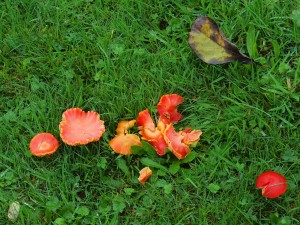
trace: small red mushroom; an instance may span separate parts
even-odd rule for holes
[[[141,184],[145,184],[145,182],[149,179],[152,174],[152,170],[148,167],[144,167],[139,173],[140,175],[138,179]]]
[[[157,106],[158,113],[160,114],[160,120],[167,124],[170,123],[175,123],[179,121],[182,117],[182,115],[181,114],[177,112],[178,105],[182,103],[184,99],[180,95],[176,94],[167,94],[162,96]]]
[[[165,149],[168,147],[167,143],[166,143],[164,138],[163,133],[164,130],[166,125],[160,120],[158,121],[157,126],[155,124],[152,119],[148,110],[148,109],[141,111],[138,115],[137,120],[137,124],[139,128],[139,133],[142,137],[142,139],[148,141],[155,149],[158,155],[162,156],[166,153]]]
[[[262,196],[266,197],[267,198],[276,198],[285,193],[287,189],[287,181],[285,177],[280,174],[276,172],[271,171],[267,171],[259,175],[259,176],[256,181],[256,188],[258,188],[262,189]]]
[[[33,137],[30,143],[30,150],[33,155],[41,157],[44,156],[53,154],[57,149],[59,147],[59,143],[58,141],[52,134],[48,133],[39,133]]]
[[[129,121],[123,121],[119,122],[119,123],[116,130],[116,134],[117,134],[114,138],[110,140],[109,144],[113,151],[119,154],[127,155],[132,154],[131,147],[134,146],[141,146],[142,144],[139,137],[137,135],[128,133],[128,129],[132,128],[137,120],[131,120]]]

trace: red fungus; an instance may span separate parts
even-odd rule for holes
[[[124,135],[120,134],[122,135],[118,135],[112,139],[109,143],[110,147],[114,150],[113,151],[119,154],[127,155],[132,154],[131,147],[134,146],[141,146],[140,138],[137,135],[133,134],[128,134]]]
[[[192,145],[196,143],[200,140],[200,136],[202,135],[202,131],[200,130],[192,130],[189,128],[188,128],[184,130],[179,132],[183,137],[183,143],[185,143],[187,145]]]
[[[287,188],[287,182],[284,176],[276,172],[270,171],[260,174],[256,181],[256,188],[258,188],[262,189],[262,196],[266,197],[267,198],[274,198],[278,197],[283,194],[284,194]]]
[[[158,121],[158,123],[157,128],[155,125],[150,115],[148,110],[147,109],[140,112],[137,118],[137,124],[139,127],[140,132],[139,133],[142,137],[142,139],[148,141],[155,149],[158,155],[163,155],[166,153],[165,150],[168,146],[166,142],[165,141],[163,133],[164,130],[166,125],[161,121]]]
[[[30,150],[33,155],[38,156],[44,156],[53,154],[57,149],[59,147],[59,143],[58,141],[52,134],[48,133],[40,133],[35,136],[32,139],[30,143]]]
[[[190,151],[189,147],[185,144],[183,142],[184,136],[176,132],[172,124],[169,124],[165,130],[164,137],[167,144],[172,153],[179,159],[183,159]]]
[[[102,135],[105,131],[104,121],[100,120],[100,116],[97,112],[91,111],[85,112],[79,108],[72,108],[65,111],[62,116],[62,120],[59,125],[61,139],[67,144],[72,146],[79,145],[83,145],[87,144],[91,142],[98,141]]]
[[[152,170],[148,167],[144,167],[139,173],[140,175],[138,179],[141,184],[145,184],[145,182],[149,179],[152,174]]]
[[[134,125],[136,121],[134,120],[130,120],[132,121],[123,121],[119,122],[119,123],[116,130],[117,136],[112,139],[109,143],[110,147],[114,150],[113,151],[119,154],[127,155],[132,154],[131,147],[134,146],[140,146],[142,145],[140,139],[137,135],[128,133],[128,129],[129,129],[134,126]]]
[[[128,121],[123,121],[119,122],[117,127],[116,132],[117,135],[122,134],[126,134],[128,133],[128,129],[132,128],[134,125],[136,121],[137,120],[132,120]]]
[[[182,115],[181,114],[177,112],[178,105],[182,103],[184,99],[180,95],[176,94],[168,94],[162,96],[157,106],[158,113],[160,114],[160,120],[167,124],[170,123],[175,123],[179,121],[182,117]]]

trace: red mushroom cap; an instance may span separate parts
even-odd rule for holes
[[[137,124],[139,127],[140,132],[139,133],[145,141],[146,140],[153,140],[160,136],[161,134],[161,133],[156,127],[149,113],[148,109],[141,111],[138,115],[137,120]]]
[[[161,156],[165,154],[166,154],[166,148],[168,148],[168,145],[165,140],[163,135],[160,136],[160,137],[154,140],[147,141],[154,147],[154,150],[155,148],[157,154]]]
[[[167,144],[172,153],[179,159],[183,159],[190,151],[189,147],[185,144],[183,142],[184,138],[185,137],[180,134],[176,132],[173,126],[173,124],[169,124],[166,128],[164,133],[164,137]]]
[[[112,148],[114,152],[121,154],[126,155],[132,154],[131,147],[134,146],[142,146],[140,139],[137,135],[128,133],[128,129],[129,129],[135,125],[136,120],[132,120],[130,121],[123,121],[119,122],[116,130],[117,136],[112,139],[109,143],[110,147]]]
[[[278,197],[283,194],[284,194],[287,189],[287,181],[284,176],[276,172],[271,171],[267,171],[259,175],[259,176],[256,181],[256,188],[258,188],[262,189],[262,196],[269,198],[274,198]]]
[[[202,135],[202,131],[200,130],[192,130],[189,128],[188,128],[184,130],[179,132],[183,137],[183,143],[185,143],[187,145],[192,145],[196,143],[200,140],[200,136]]]
[[[59,143],[58,141],[52,134],[48,133],[39,133],[33,137],[30,143],[30,150],[33,155],[41,157],[44,156],[53,154],[57,149],[59,147]]]
[[[72,108],[65,111],[62,116],[62,120],[59,125],[61,139],[67,144],[72,146],[79,145],[83,145],[87,144],[91,142],[98,141],[102,135],[105,131],[104,121],[100,120],[100,116],[97,112],[91,111],[85,112],[79,108]]]
[[[110,147],[112,148],[114,152],[121,154],[126,155],[132,154],[131,147],[134,146],[142,146],[140,139],[137,135],[133,134],[129,134],[123,135],[125,134],[120,134],[113,138],[109,143]]]
[[[137,120],[132,120],[128,121],[123,121],[119,122],[117,127],[116,132],[117,135],[122,134],[126,134],[128,133],[128,129],[132,128],[134,125],[136,121]]]
[[[142,139],[148,141],[155,149],[158,155],[163,155],[167,152],[165,150],[168,146],[164,138],[163,133],[164,130],[166,125],[161,121],[158,121],[158,126],[156,127],[150,115],[148,110],[147,109],[140,112],[137,118],[137,124],[139,127],[140,132],[139,133],[142,137]]]
[[[148,167],[144,167],[139,173],[140,175],[138,179],[140,183],[145,184],[145,182],[149,179],[152,174],[152,170]]]
[[[182,103],[184,99],[180,95],[174,94],[168,94],[162,96],[157,106],[158,113],[160,114],[160,120],[164,121],[164,123],[175,123],[179,121],[182,117],[182,115],[181,114],[177,112],[178,105]]]

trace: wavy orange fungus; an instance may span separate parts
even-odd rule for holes
[[[149,113],[148,109],[147,109],[140,112],[137,118],[137,124],[139,127],[140,132],[139,133],[142,137],[142,139],[148,141],[155,149],[158,155],[163,155],[166,153],[165,150],[168,146],[164,138],[163,132],[165,128],[165,124],[161,121],[158,122],[158,126],[156,127]]]
[[[59,147],[59,143],[58,141],[52,134],[48,133],[40,133],[35,136],[32,139],[30,143],[30,150],[33,155],[38,156],[44,156],[53,154],[57,149]]]
[[[168,95],[163,95],[160,99],[160,100],[157,106],[158,113],[160,114],[160,120],[167,124],[170,123],[175,123],[179,121],[182,117],[182,115],[181,114],[177,112],[178,105],[182,103],[184,99],[180,95],[174,94],[166,94]]]
[[[188,128],[184,130],[179,132],[179,134],[183,136],[183,138],[182,142],[186,144],[187,145],[192,145],[196,143],[200,140],[200,136],[202,135],[202,131],[200,130],[192,130],[189,128]]]
[[[117,136],[112,139],[109,143],[110,147],[114,150],[113,151],[119,154],[127,155],[132,154],[131,147],[134,146],[142,146],[140,139],[137,135],[128,133],[128,129],[129,129],[134,126],[135,122],[135,120],[130,120],[132,121],[121,121],[118,125],[116,130]]]
[[[105,131],[104,121],[100,120],[100,116],[97,112],[91,111],[85,112],[79,108],[72,108],[65,111],[62,116],[62,120],[59,125],[61,139],[67,144],[72,146],[79,145],[83,145],[87,144],[91,142],[98,141],[102,135]]]
[[[185,144],[183,142],[184,137],[180,134],[176,132],[172,124],[168,125],[165,131],[165,139],[170,149],[175,156],[179,159],[183,159],[190,151],[189,147]]]
[[[140,174],[138,179],[141,184],[145,184],[145,182],[149,179],[152,174],[152,170],[148,167],[144,167],[141,171],[140,169],[139,175]]]

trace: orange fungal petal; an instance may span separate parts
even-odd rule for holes
[[[91,142],[98,141],[102,135],[105,131],[104,121],[100,120],[100,116],[97,112],[91,111],[85,112],[79,108],[72,108],[65,111],[62,116],[62,120],[59,125],[61,139],[67,144],[72,146],[79,145],[83,145],[87,144]]]
[[[122,134],[126,134],[128,133],[128,129],[132,128],[134,125],[136,121],[137,120],[132,120],[128,121],[123,121],[119,122],[117,127],[116,132],[117,135]]]
[[[141,171],[140,169],[139,175],[140,174],[138,179],[141,184],[145,184],[145,182],[149,179],[152,174],[152,170],[148,167],[144,167]]]
[[[192,130],[191,132],[191,129],[188,129],[184,130],[178,133],[183,136],[183,143],[187,145],[192,145],[196,143],[200,140],[200,135],[201,137],[202,131],[200,130]]]
[[[178,105],[182,103],[184,99],[180,95],[176,94],[168,94],[162,96],[157,106],[158,113],[159,113],[161,118],[160,119],[164,121],[166,123],[175,123],[179,121],[182,117],[182,115],[181,114],[177,112]]]
[[[141,138],[148,141],[150,140],[154,140],[161,136],[161,132],[157,129],[149,113],[148,109],[145,110],[140,112],[137,118],[137,124],[139,127],[140,132],[138,133],[143,137]]]
[[[166,153],[165,149],[168,148],[168,145],[165,140],[162,134],[160,137],[154,140],[147,141],[155,148],[155,149],[158,155],[162,156],[163,155]]]
[[[164,135],[165,140],[168,145],[169,148],[175,156],[179,159],[183,159],[190,151],[189,147],[186,144],[182,143],[182,142],[184,138],[182,135],[176,132],[172,124],[170,124],[166,127]]]
[[[125,135],[118,135],[112,139],[109,143],[110,147],[112,148],[114,152],[125,155],[132,154],[131,149],[132,146],[142,146],[142,144],[139,137],[137,135],[133,134],[129,134]]]
[[[37,156],[41,156],[50,155],[54,153],[57,149],[59,147],[59,143],[58,141],[52,134],[48,133],[40,133],[35,136],[32,139],[30,143],[30,150],[33,155]]]

